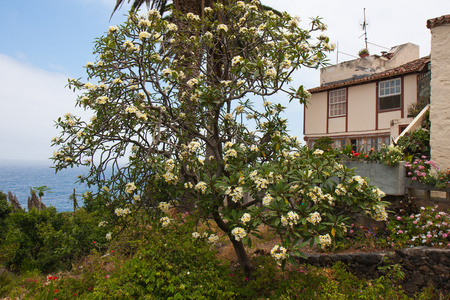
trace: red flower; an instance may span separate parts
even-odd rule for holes
[[[367,158],[369,156],[367,154],[363,157]]]
[[[114,250],[111,250],[111,253],[114,253]]]
[[[353,157],[358,157],[359,155],[359,153],[355,152],[351,155],[353,155]]]
[[[93,241],[94,245],[96,242],[97,241]]]
[[[57,289],[55,289],[54,292],[57,293],[60,291]]]
[[[249,281],[249,278],[247,277],[243,280],[245,281]]]

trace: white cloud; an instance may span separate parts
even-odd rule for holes
[[[65,87],[68,77],[60,73],[45,71],[26,64],[5,55],[0,54],[0,83],[0,138],[2,146],[0,148],[0,158],[5,159],[27,159],[42,160],[51,156],[50,139],[54,136],[58,135],[58,131],[54,128],[54,121],[65,113],[70,112],[87,117],[88,113],[74,107],[76,96],[72,91]]]

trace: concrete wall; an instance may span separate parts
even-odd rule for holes
[[[431,136],[430,140],[431,152],[431,159],[436,162],[440,169],[450,168],[450,24],[447,23],[430,29],[432,34],[431,43],[431,102],[430,114],[431,126]]]
[[[336,82],[344,80],[355,79],[369,75],[382,72],[399,66],[419,58],[419,46],[409,43],[401,45],[391,48],[392,56],[389,60],[383,57],[373,55],[366,57],[344,62],[321,69],[320,78],[320,85]]]

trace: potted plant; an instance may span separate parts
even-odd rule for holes
[[[361,49],[358,53],[358,54],[361,58],[369,56],[369,52],[367,48],[365,48]]]

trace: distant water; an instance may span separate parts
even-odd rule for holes
[[[23,208],[27,209],[27,200],[30,195],[30,187],[37,187],[47,185],[52,193],[45,193],[41,201],[47,206],[54,206],[58,212],[69,211],[73,211],[73,204],[69,197],[73,193],[73,189],[76,188],[77,199],[79,206],[83,204],[81,195],[88,190],[84,184],[76,184],[77,176],[88,172],[86,168],[75,168],[62,170],[56,174],[54,169],[50,167],[52,162],[48,161],[20,161],[0,160],[0,190],[6,194],[9,191],[16,195]]]

